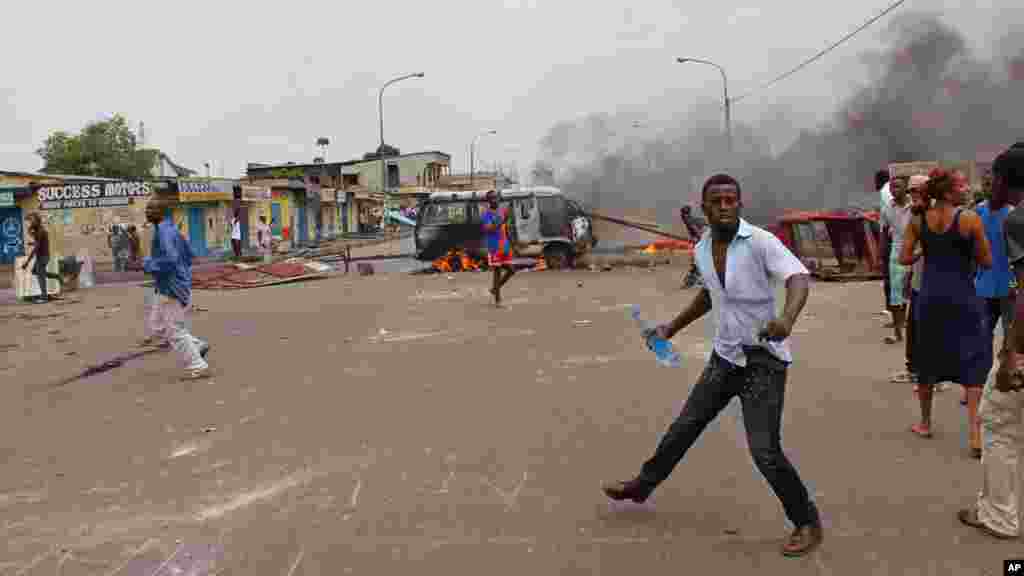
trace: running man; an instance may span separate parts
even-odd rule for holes
[[[146,273],[153,275],[157,301],[154,319],[154,332],[158,340],[167,340],[184,361],[185,369],[183,380],[195,380],[210,377],[210,370],[205,358],[210,349],[209,344],[191,335],[185,324],[185,315],[191,303],[192,265],[193,253],[187,239],[180,234],[171,220],[164,218],[164,212],[174,201],[155,196],[146,206],[146,218],[155,227],[150,256],[144,259],[144,269]]]
[[[654,329],[660,337],[668,339],[709,312],[715,311],[717,331],[710,360],[692,390],[680,415],[671,425],[652,456],[633,480],[605,484],[604,493],[614,500],[645,501],[658,485],[665,481],[708,424],[724,409],[735,395],[740,397],[748,443],[756,466],[769,483],[795,528],[781,549],[785,556],[803,556],[818,546],[823,538],[819,513],[799,475],[781,449],[780,432],[787,369],[792,360],[787,340],[809,294],[809,272],[775,235],[740,219],[742,204],[740,186],[731,176],[720,174],[709,178],[702,190],[703,209],[710,223],[695,249],[695,257],[706,286],[672,322]],[[786,282],[786,303],[781,317],[776,317],[775,288],[776,279]]]
[[[499,208],[498,195],[495,190],[489,190],[486,196],[488,207],[481,216],[488,249],[488,264],[493,270],[493,284],[490,292],[494,298],[495,306],[501,306],[501,289],[516,272],[512,264],[512,251],[511,240],[508,230],[510,214],[506,208]]]

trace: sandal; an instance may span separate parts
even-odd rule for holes
[[[902,383],[900,384],[910,383],[914,382],[914,376],[908,372],[902,372],[894,374],[890,377],[890,383]]]
[[[980,448],[970,448],[970,457],[973,459],[980,460],[982,456],[982,449]]]
[[[999,533],[990,528],[978,519],[976,509],[971,509],[963,509],[958,512],[957,517],[960,522],[965,525],[977,529],[987,535],[998,539],[1009,540],[1013,540],[1017,537]]]
[[[887,336],[883,339],[883,343],[891,345],[895,344],[903,342],[902,341],[902,337],[898,339],[892,336]]]
[[[921,438],[931,439],[933,436],[931,429],[920,424],[916,424],[909,428],[909,431]]]

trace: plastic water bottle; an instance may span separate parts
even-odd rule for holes
[[[631,316],[641,326],[642,334],[646,335],[646,344],[649,350],[655,353],[658,364],[665,367],[678,368],[681,366],[681,361],[680,356],[670,341],[659,337],[654,330],[655,326],[640,319],[640,310],[638,305],[633,305],[631,311]]]

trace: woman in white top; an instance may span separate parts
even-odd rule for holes
[[[242,250],[241,242],[242,238],[240,216],[240,211],[236,209],[233,216],[232,223],[231,241],[234,254],[236,260],[241,260],[241,248]]]

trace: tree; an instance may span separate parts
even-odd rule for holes
[[[136,136],[129,127],[127,120],[122,115],[115,115],[109,119],[87,124],[80,134],[70,134],[64,131],[53,132],[36,152],[45,162],[41,173],[76,175],[128,179],[148,178],[160,154],[155,150],[142,150],[138,148]]]

